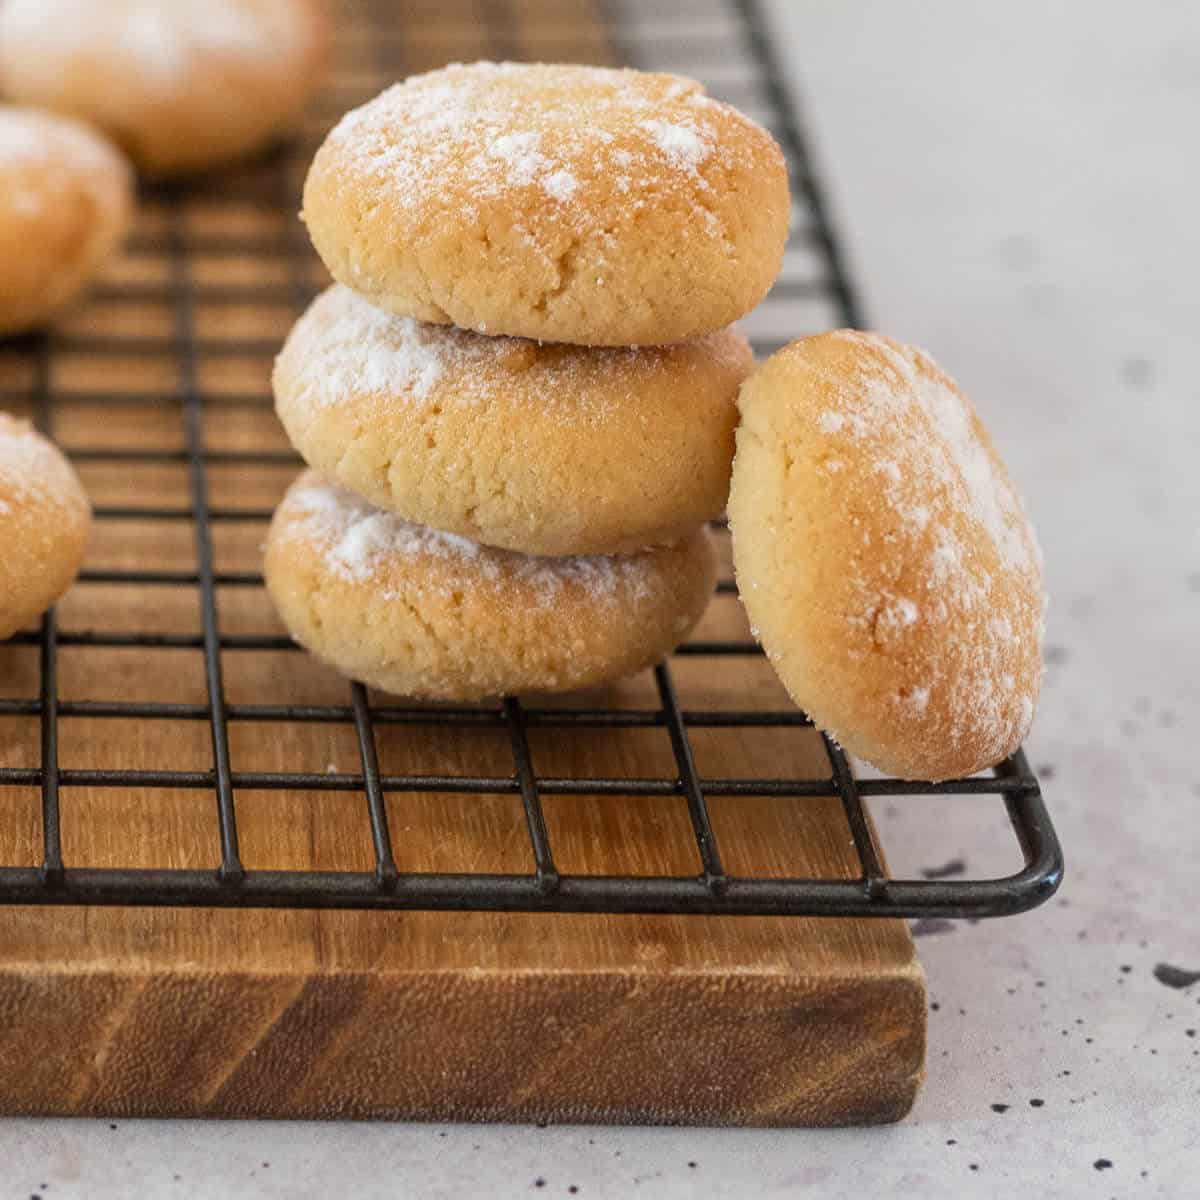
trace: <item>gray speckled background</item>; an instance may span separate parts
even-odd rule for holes
[[[1052,594],[1049,679],[1031,747],[1069,856],[1068,882],[1054,903],[1022,918],[970,926],[928,925],[918,931],[932,997],[928,1081],[911,1119],[891,1129],[785,1132],[21,1121],[0,1124],[0,1200],[175,1196],[631,1196],[787,1197],[871,1190],[915,1197],[988,1197],[1035,1185],[1042,1196],[1188,1197],[1200,1194],[1200,987],[1160,966],[1200,972],[1200,442],[1200,300],[1200,14],[1190,3],[918,0],[773,0],[782,50],[803,78],[806,114],[869,313],[877,327],[928,346],[974,396],[1029,500],[1045,544]],[[932,814],[894,807],[877,813],[897,869],[1005,867],[995,813],[961,805]]]

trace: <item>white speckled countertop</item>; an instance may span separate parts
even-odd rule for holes
[[[919,943],[932,998],[928,1081],[911,1117],[895,1128],[825,1132],[419,1126],[15,1121],[0,1123],[0,1200],[144,1197],[606,1196],[719,1197],[875,1194],[972,1199],[1036,1186],[1041,1196],[1192,1197],[1200,1177],[1200,993],[1159,965],[1200,972],[1197,853],[1200,848],[1200,758],[1192,744],[1200,719],[1200,390],[1195,363],[1200,314],[1194,287],[1200,274],[1200,20],[1179,3],[875,0],[840,5],[774,0],[781,54],[796,65],[835,216],[874,324],[930,348],[974,396],[1027,495],[1045,544],[1052,595],[1049,683],[1030,748],[1068,854],[1068,881],[1054,903],[1025,917],[970,926],[933,924]],[[878,813],[897,866],[938,867],[900,809]],[[994,825],[953,824],[951,852],[972,870],[989,868]]]

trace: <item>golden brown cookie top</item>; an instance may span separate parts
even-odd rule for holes
[[[698,83],[676,76],[572,65],[479,62],[453,65],[405,80],[343,118],[318,151],[306,182],[303,212],[316,246],[335,278],[393,312],[476,330],[592,345],[671,343],[730,324],[761,299],[778,272],[790,213],[783,153],[764,129],[732,107],[708,97]]]
[[[61,214],[64,205],[69,207],[80,193],[89,193],[98,209],[128,207],[131,203],[132,175],[126,159],[105,137],[78,121],[32,107],[0,104],[0,211],[6,219],[30,219]]]
[[[412,212],[449,200],[445,189],[458,181],[467,209],[498,196],[518,198],[532,220],[540,209],[576,224],[607,221],[617,212],[626,219],[668,194],[685,196],[693,205],[696,218],[707,225],[717,220],[703,200],[718,193],[741,173],[755,170],[763,159],[779,161],[779,151],[766,131],[734,108],[707,97],[700,83],[673,75],[574,65],[477,62],[453,65],[403,81],[345,117],[330,134],[326,147],[361,177],[386,186],[389,201]]]
[[[873,334],[839,331],[795,342],[771,358],[744,386],[739,402],[742,417],[730,510],[740,585],[763,644],[798,702],[849,748],[883,769],[920,778],[939,778],[980,769],[1011,753],[1029,728],[1040,685],[1044,608],[1040,550],[1019,496],[974,409],[952,380],[922,351]]]
[[[329,41],[329,21],[319,0],[85,0],[8,0],[0,6],[0,84],[9,97],[78,117],[103,130],[128,153],[142,172],[158,176],[203,169],[240,158],[262,145],[291,121],[321,74]]]
[[[616,553],[676,540],[724,510],[734,446],[737,388],[752,366],[751,348],[732,328],[668,347],[593,348],[483,335],[385,313],[343,285],[334,285],[319,296],[291,330],[272,376],[277,413],[292,443],[310,465],[372,503],[415,521],[513,551],[542,555]]]
[[[74,471],[58,449],[26,421],[0,411],[0,520],[30,514],[39,520],[57,511],[85,519],[91,510]]]
[[[47,67],[61,69],[61,63],[84,63],[95,57],[116,61],[136,79],[136,87],[152,95],[169,93],[186,85],[198,61],[209,60],[272,67],[288,65],[304,47],[309,28],[320,19],[313,0],[49,0],[6,0],[0,20],[0,31],[23,55],[45,57]]]
[[[293,484],[277,509],[266,540],[265,584],[285,625],[301,644],[348,676],[397,694],[447,700],[593,686],[636,673],[668,653],[700,619],[715,584],[715,557],[706,530],[696,529],[678,542],[628,555],[540,558],[490,548],[417,525],[371,507],[308,471]]]
[[[101,135],[81,123],[34,108],[0,104],[0,308],[0,336],[42,326],[72,301],[93,277],[124,234],[132,218],[134,195],[132,171],[121,153]]]
[[[0,412],[0,640],[33,621],[63,593],[75,578],[83,557],[91,520],[91,509],[77,475],[59,450],[25,421]]]

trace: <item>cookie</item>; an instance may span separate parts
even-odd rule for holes
[[[888,773],[924,781],[967,775],[993,765],[1015,750],[1030,727],[1041,683],[1044,604],[1040,550],[1018,494],[971,404],[930,358],[919,350],[871,334],[839,331],[794,342],[769,359],[743,386],[729,509],[735,566],[742,598],[767,654],[795,701],[848,750]]]
[[[408,78],[342,119],[319,149],[306,181],[303,214],[315,245],[334,278],[394,313],[493,334],[604,346],[672,343],[726,327],[759,303],[779,272],[790,212],[783,154],[768,133],[736,109],[707,97],[699,83],[671,75],[568,65],[479,62]]]
[[[0,335],[24,332],[45,324],[73,301],[91,281],[123,237],[131,221],[134,200],[132,174],[122,155],[107,140],[75,121],[27,108],[0,104],[0,300]]]
[[[91,509],[75,471],[55,446],[22,421],[0,412],[0,638],[6,638],[31,623],[66,591],[78,573],[91,523]]]
[[[746,340],[729,329],[669,348],[595,349],[486,336],[383,313],[345,287],[336,284],[319,297],[294,327],[275,366],[274,385],[277,411],[290,439],[309,464],[353,492],[412,521],[502,548],[538,555],[611,554],[674,541],[723,511],[728,492],[738,387],[753,363]]]
[[[715,584],[715,557],[706,531],[696,531],[675,545],[624,556],[539,558],[493,549],[402,520],[307,472],[292,485],[276,512],[267,540],[265,573],[268,590],[285,625],[300,644],[344,674],[388,692],[427,699],[462,700],[528,691],[559,691],[604,683],[646,668],[672,650],[699,620]]]
[[[144,175],[160,177],[200,171],[234,162],[261,149],[293,123],[319,79],[329,40],[328,23],[317,0],[30,0],[8,0],[0,9],[0,84],[9,97],[79,117],[103,129],[128,152]]]

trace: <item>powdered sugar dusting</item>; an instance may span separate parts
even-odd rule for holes
[[[516,381],[546,417],[576,424],[603,421],[612,402],[593,382],[602,377],[610,394],[618,381],[648,376],[677,350],[669,348],[590,348],[544,345],[517,338],[489,336],[385,313],[347,286],[334,284],[317,298],[293,329],[279,359],[289,362],[288,403],[311,418],[318,413],[340,408],[358,409],[367,396],[388,403],[424,406],[484,405]],[[692,343],[727,365],[740,364],[740,346],[723,331]]]
[[[585,200],[592,188],[623,191],[633,212],[647,196],[677,189],[695,198],[712,189],[701,168],[719,153],[729,160],[756,152],[737,138],[717,143],[718,120],[759,128],[727,105],[696,106],[690,102],[702,90],[696,82],[609,68],[480,62],[409,77],[343,118],[326,141],[358,177],[402,209],[417,211],[443,202],[449,180],[464,180],[477,201],[533,186],[567,208],[574,227],[586,226],[597,214]]]
[[[0,426],[0,491],[6,499],[6,511],[11,511],[14,501],[18,504],[24,500],[43,493],[45,489],[45,470],[50,452],[45,442],[28,426],[21,422],[6,419]]]
[[[608,603],[645,597],[654,584],[654,567],[649,555],[585,556],[546,558],[522,555],[485,546],[459,536],[430,529],[368,505],[352,493],[309,474],[289,492],[281,508],[290,520],[285,526],[289,535],[318,545],[325,563],[332,574],[351,583],[368,583],[395,571],[397,563],[410,563],[416,573],[422,560],[434,560],[451,567],[454,589],[499,585],[516,603],[549,606],[561,600],[566,585],[581,586],[595,600]],[[421,590],[425,585],[418,574],[405,584]]]
[[[99,3],[95,0],[8,0],[0,9],[0,35],[19,45],[25,54],[43,59],[47,69],[62,73],[73,58],[95,52],[116,56],[136,71],[140,86],[163,89],[176,87],[199,57],[236,58],[259,65],[288,60],[305,28],[294,0],[179,0],[127,0],[123,4]]]
[[[37,120],[29,110],[3,105],[0,109],[0,168],[12,165],[44,160],[51,154],[51,149]]]
[[[880,646],[894,647],[906,661],[923,662],[927,677],[915,679],[894,698],[902,711],[923,712],[935,695],[940,709],[954,715],[951,736],[987,746],[999,758],[1029,726],[1039,679],[1036,645],[1045,605],[1040,576],[1040,552],[1020,499],[988,444],[979,436],[970,404],[923,352],[870,334],[842,330],[829,336],[855,342],[858,372],[849,377],[820,369],[829,403],[816,417],[817,429],[838,449],[864,461],[874,498],[892,513],[893,521],[882,520],[883,541],[869,570],[857,563],[853,569],[864,610],[861,620]],[[947,647],[934,661],[920,651],[908,655],[901,648],[931,635]],[[908,597],[880,587],[880,578],[905,579]],[[980,545],[993,551],[981,557]]]
[[[543,187],[549,195],[562,202],[566,202],[573,196],[579,185],[577,178],[568,171],[560,169],[547,177],[543,182]]]
[[[640,127],[650,133],[655,145],[676,166],[693,174],[709,155],[711,147],[697,129],[681,124],[656,119],[639,122]]]
[[[838,407],[820,415],[821,431],[833,433],[848,425],[853,437],[870,439],[884,430],[889,440],[897,436],[904,470],[895,459],[879,459],[876,468],[898,486],[904,475],[924,486],[946,488],[986,533],[1006,569],[1028,574],[1036,570],[1035,541],[1018,496],[1003,475],[994,470],[992,455],[972,427],[972,413],[962,395],[946,381],[923,352],[869,334],[841,331],[833,336],[854,338],[872,347],[889,369],[864,373],[852,388],[842,390]]]
[[[486,152],[489,158],[497,159],[506,164],[509,181],[515,185],[529,184],[540,174],[544,174],[551,161],[537,150],[541,136],[532,130],[501,135],[488,147]]]
[[[312,539],[321,547],[325,562],[334,575],[351,582],[367,582],[392,560],[427,557],[467,562],[479,559],[486,576],[489,564],[482,547],[466,539],[426,528],[375,508],[346,490],[314,479],[293,489],[283,503],[287,511],[300,515],[299,528],[301,536]]]
[[[307,378],[309,402],[318,409],[343,404],[365,394],[405,395],[416,402],[426,399],[452,362],[470,358],[473,352],[470,336],[448,336],[441,328],[391,315],[375,308],[351,289],[335,284],[318,303],[325,322],[321,330],[319,356]]]
[[[67,502],[62,489],[62,469],[59,452],[27,423],[0,413],[0,516],[9,515],[28,504],[64,506]]]
[[[115,150],[104,140],[82,124],[41,110],[0,103],[0,172],[20,171],[35,165],[50,176],[39,187],[56,187],[69,174],[75,178],[86,179],[89,172],[96,171],[111,173],[115,167],[121,170],[123,163]],[[39,205],[42,197],[34,194],[27,188],[18,201],[27,205]],[[5,179],[3,186],[6,200],[11,204],[11,183]]]

